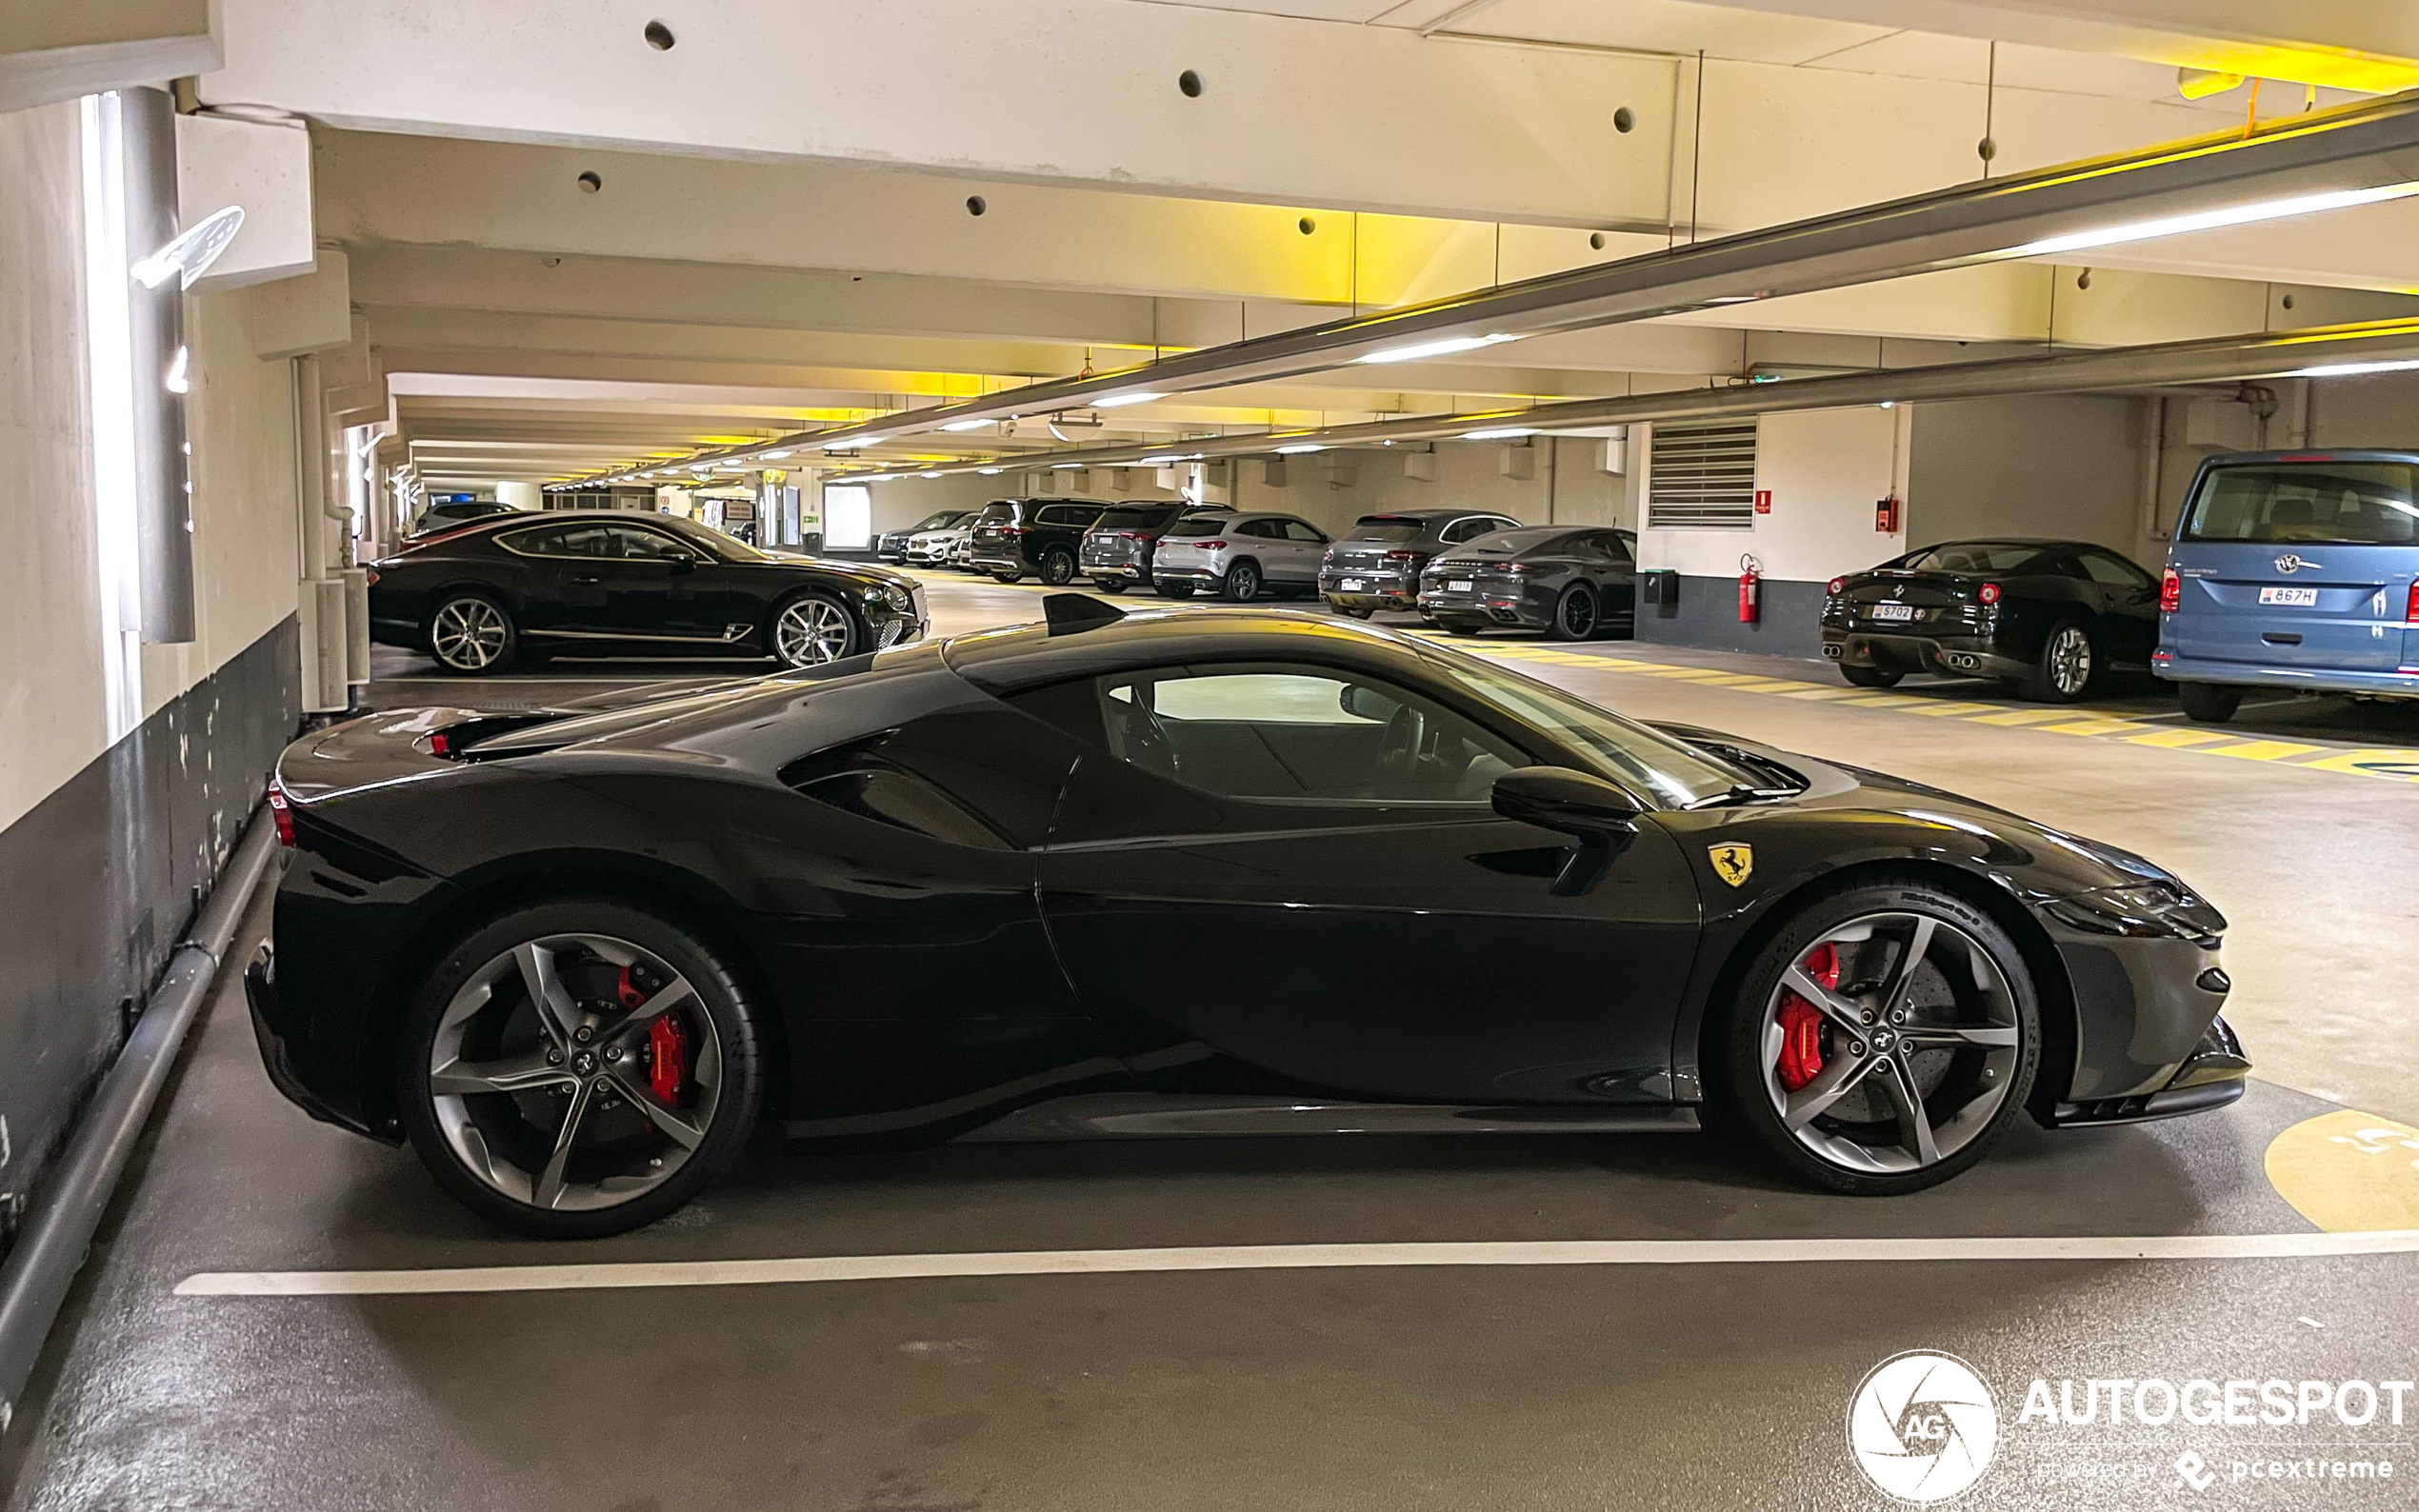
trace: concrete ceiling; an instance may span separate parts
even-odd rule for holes
[[[960,398],[1553,271],[1969,181],[1987,130],[1995,172],[2137,149],[2246,118],[2252,87],[2183,100],[2178,66],[2259,72],[2262,124],[2366,90],[2419,83],[2419,26],[2404,3],[2110,0],[2089,9],[2041,0],[1764,0],[1753,7],[1600,0],[1069,0],[1043,18],[1016,0],[736,1],[669,17],[677,46],[648,48],[639,13],[565,1],[411,0],[364,10],[300,0],[222,0],[223,68],[198,81],[207,106],[275,107],[311,119],[319,236],[346,252],[370,369],[385,382],[400,445],[435,487],[547,480]],[[1653,391],[1783,366],[1805,370],[1929,363],[2067,345],[2122,345],[2408,314],[2419,209],[2410,202],[2096,251],[2093,268],[2004,265],[1522,344],[1516,364],[1483,355],[1253,384],[1118,412],[1068,436],[1088,445]],[[1030,421],[1016,432],[921,438],[884,461],[1020,454],[1065,444]]]

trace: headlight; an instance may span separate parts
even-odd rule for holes
[[[897,585],[886,582],[876,586],[871,596],[889,604],[892,607],[901,610],[912,608],[912,599],[909,590]]]
[[[2224,928],[2224,920],[2208,905],[2173,884],[2150,882],[2096,889],[2043,904],[2043,911],[2070,927],[2093,933],[2152,937],[2211,939]]]

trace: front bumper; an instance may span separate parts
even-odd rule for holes
[[[1991,638],[1975,636],[1938,636],[1910,631],[1839,628],[1826,626],[1821,632],[1824,657],[1843,665],[1889,671],[2014,678],[2030,675],[2034,668],[2030,660],[2006,654]]]
[[[2132,1122],[2199,1110],[2233,1100],[2250,1064],[2219,1015],[2232,984],[2219,962],[2225,918],[2197,896],[2156,885],[2110,888],[2035,903],[2035,915],[2048,929],[2073,999],[2076,1064],[2066,1087],[2043,1090],[2047,1124]]]
[[[2173,681],[2272,688],[2312,693],[2345,692],[2388,697],[2419,698],[2419,670],[2367,671],[2352,669],[2278,667],[2236,662],[2177,657],[2163,648],[2152,655],[2152,671],[2158,677]]]
[[[2054,1127],[2118,1124],[2155,1121],[2229,1105],[2244,1097],[2250,1064],[2236,1035],[2221,1015],[2213,1020],[2193,1052],[2161,1089],[2145,1095],[2056,1104],[2048,1122]]]

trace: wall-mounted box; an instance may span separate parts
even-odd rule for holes
[[[206,216],[231,205],[243,209],[243,226],[193,288],[196,293],[236,288],[311,272],[315,252],[310,135],[300,123],[277,125],[203,114],[175,116],[180,229],[190,229]]]

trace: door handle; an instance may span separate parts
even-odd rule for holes
[[[593,576],[577,576],[570,579],[574,585],[595,585],[602,582],[601,577]]]

